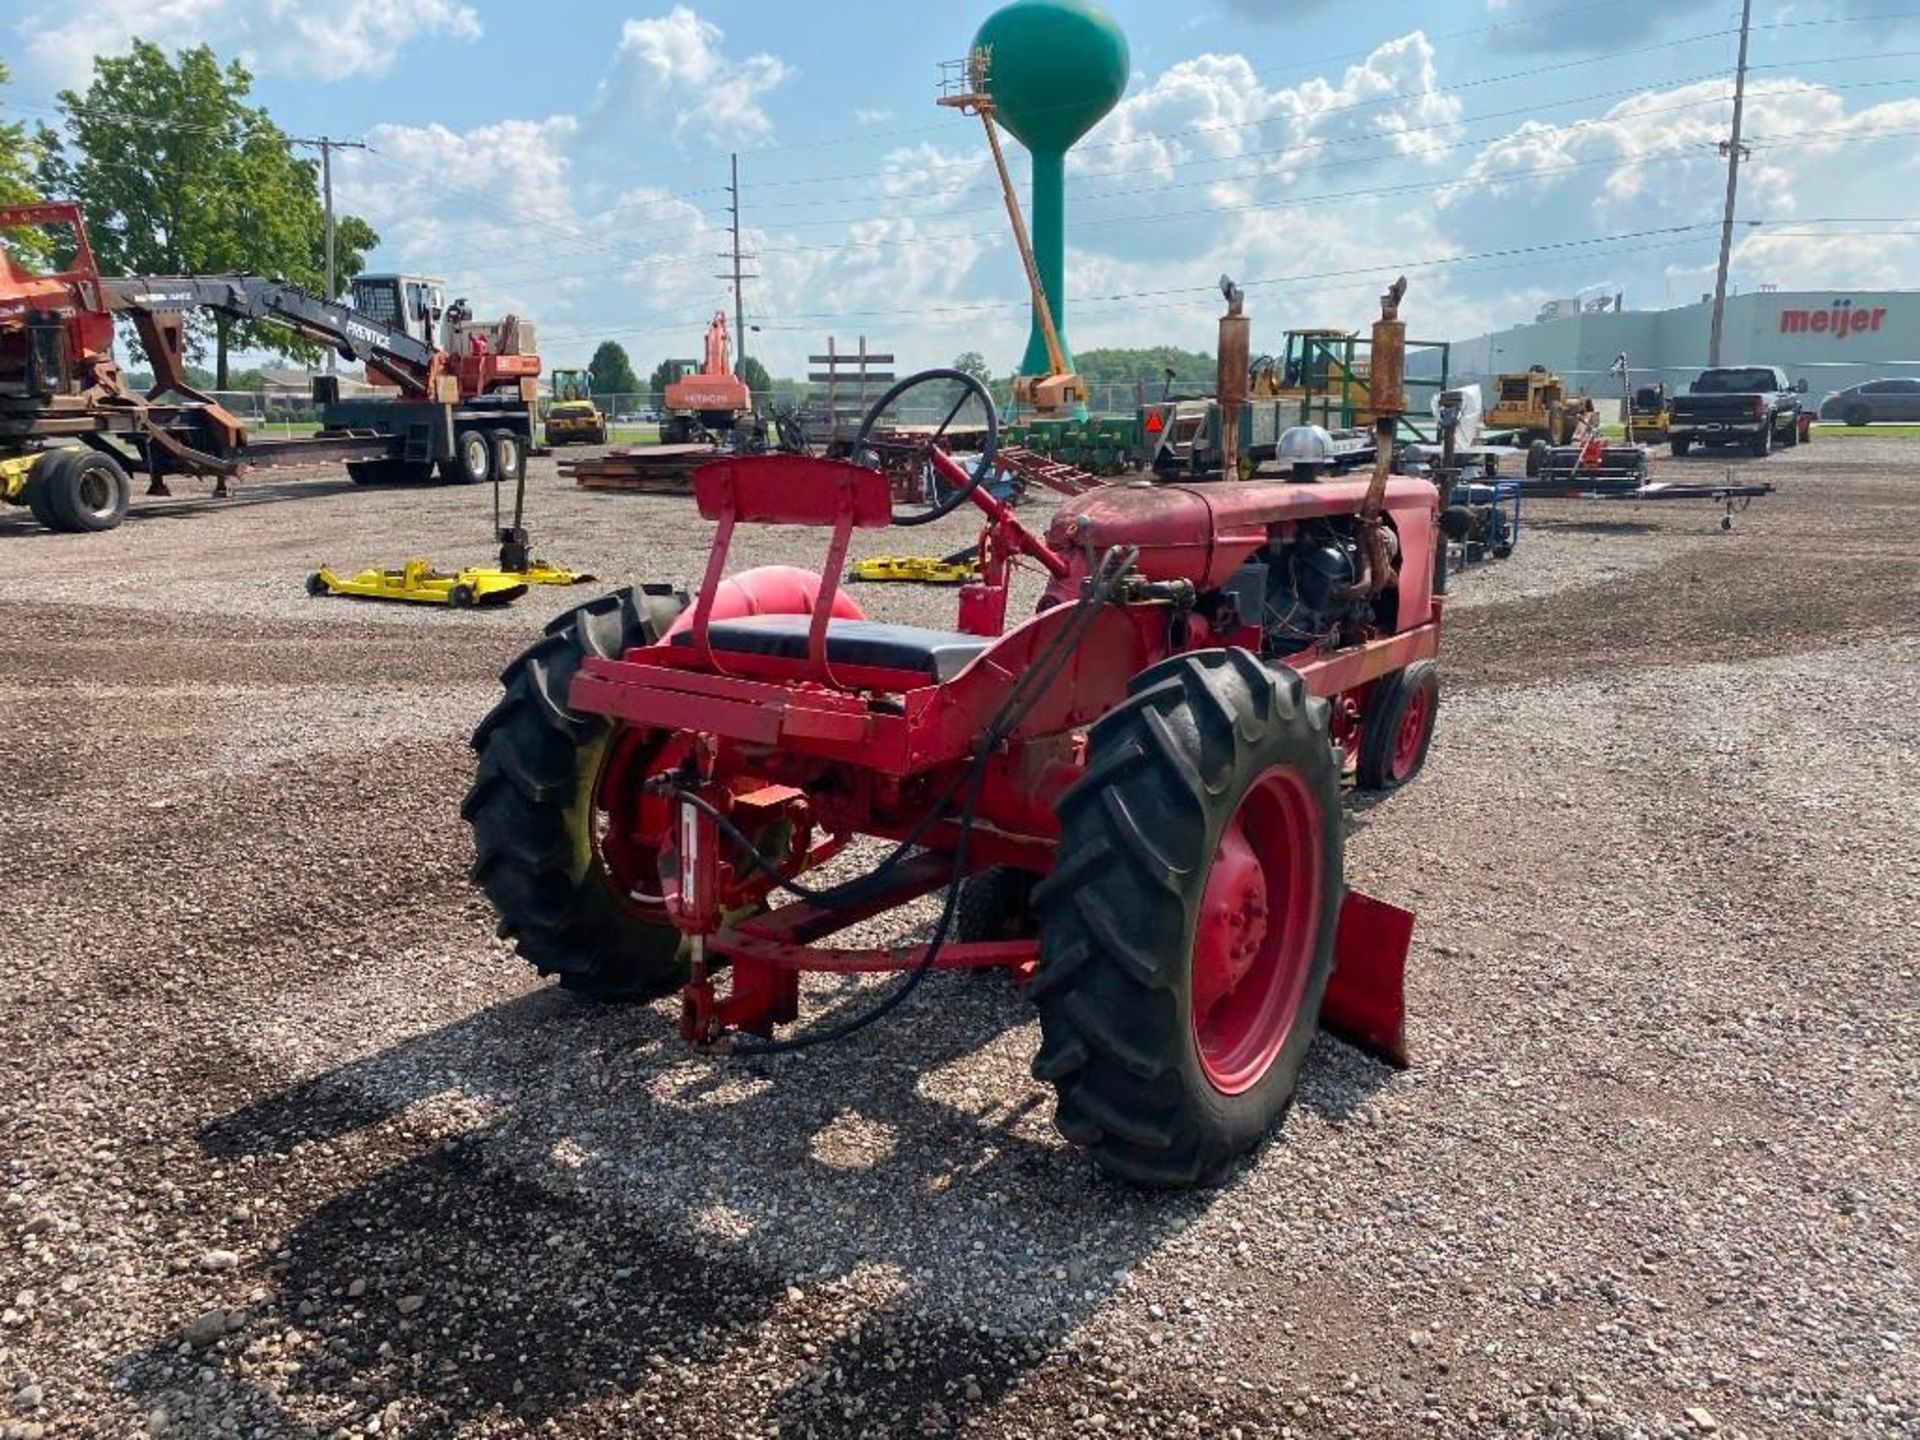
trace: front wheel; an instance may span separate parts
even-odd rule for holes
[[[1093,726],[1086,773],[1060,801],[1061,832],[1052,872],[1033,892],[1040,921],[1040,960],[1029,990],[1038,1007],[1044,1042],[1032,1070],[1058,1090],[1056,1126],[1108,1172],[1135,1183],[1168,1187],[1210,1182],[1269,1132],[1291,1103],[1330,973],[1342,882],[1342,825],[1327,702],[1309,697],[1299,676],[1236,648],[1173,656],[1134,677],[1127,699]]]
[[[1439,673],[1433,660],[1420,660],[1378,681],[1367,704],[1356,770],[1356,784],[1365,791],[1390,792],[1410,782],[1422,769],[1431,743],[1440,700]],[[1497,541],[1492,551],[1498,559],[1512,553],[1510,543],[1503,551]]]
[[[659,907],[635,898],[645,867],[610,842],[617,830],[600,793],[611,760],[631,759],[630,737],[602,717],[578,714],[567,707],[571,679],[588,656],[610,658],[658,640],[686,604],[686,597],[661,586],[621,590],[588,603],[548,624],[546,636],[509,666],[503,678],[505,693],[472,736],[479,763],[461,812],[473,831],[477,856],[472,872],[499,914],[499,930],[542,975],[558,975],[562,987],[595,1001],[647,1000],[669,993],[686,980],[680,936]]]
[[[1684,458],[1689,452],[1692,442],[1690,438],[1677,438],[1670,439],[1670,453],[1675,458]]]
[[[1864,427],[1870,423],[1872,417],[1869,408],[1863,405],[1855,405],[1847,407],[1843,414],[1843,421],[1847,426],[1857,428]]]

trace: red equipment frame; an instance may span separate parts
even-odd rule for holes
[[[917,671],[834,662],[829,653],[833,620],[861,618],[838,585],[854,530],[890,524],[888,481],[880,472],[843,461],[771,455],[729,458],[697,469],[693,484],[701,515],[718,525],[710,561],[694,605],[665,640],[613,659],[587,658],[571,683],[570,707],[616,720],[623,735],[649,737],[600,782],[610,827],[602,852],[627,857],[627,873],[658,867],[659,895],[635,887],[631,902],[652,918],[669,920],[692,940],[693,974],[683,993],[682,1033],[701,1044],[735,1029],[763,1035],[798,1016],[799,973],[910,970],[927,962],[925,947],[837,948],[819,943],[858,921],[942,889],[954,880],[957,821],[920,822],[970,765],[1014,682],[1034,668],[1080,607],[1060,602],[1004,630],[1011,565],[1024,556],[1046,571],[1051,601],[1073,600],[1109,545],[1136,547],[1135,575],[1215,590],[1257,550],[1308,519],[1360,514],[1367,481],[1110,487],[1065,503],[1042,540],[980,485],[969,496],[983,514],[981,577],[960,592],[959,631],[998,638],[944,684]],[[1219,630],[1162,592],[1100,607],[1054,680],[1012,727],[978,785],[966,869],[1003,864],[1045,873],[1058,832],[1054,803],[1084,769],[1085,728],[1123,699],[1130,678],[1179,651],[1241,644],[1259,654],[1261,631],[1253,623]],[[1391,618],[1353,644],[1284,658],[1313,694],[1334,701],[1334,740],[1356,755],[1373,685],[1438,650],[1442,602],[1430,592],[1437,494],[1427,482],[1397,477],[1387,485],[1385,517],[1398,542],[1397,583],[1375,602]],[[1376,1052],[1404,1063],[1402,973],[1414,917],[1390,905],[1348,891],[1339,914],[1334,975],[1323,1002],[1322,1023]],[[722,829],[705,807],[664,801],[644,780],[673,769],[680,785],[750,835],[786,827],[778,868],[790,879],[831,855],[857,833],[925,846],[849,906],[789,902],[750,915],[776,888],[761,866],[725,859]],[[831,525],[822,576],[780,568],[723,576],[739,523]],[[805,655],[744,654],[714,649],[713,622],[753,612],[809,615]],[[1038,957],[1035,940],[945,943],[931,962],[934,969],[1005,967],[1024,979]],[[968,484],[968,473],[936,447],[927,458],[950,486]],[[712,961],[731,960],[728,990],[715,989]]]
[[[70,229],[75,253],[67,269],[43,274],[33,272],[0,250],[0,321],[19,321],[34,309],[55,312],[71,310],[66,322],[72,358],[77,361],[87,355],[107,356],[111,349],[115,327],[103,301],[98,270],[85,227],[81,207],[74,201],[54,201],[0,207],[0,232],[30,227],[63,226]]]

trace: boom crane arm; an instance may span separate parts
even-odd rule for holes
[[[166,363],[162,356],[176,354],[178,345],[167,343],[166,332],[172,328],[163,317],[194,309],[214,310],[242,320],[276,322],[388,377],[408,395],[430,395],[447,358],[444,352],[336,302],[328,301],[289,283],[248,273],[202,276],[140,276],[101,280],[106,309],[129,315],[140,328],[158,380]],[[153,353],[158,340],[162,354]]]

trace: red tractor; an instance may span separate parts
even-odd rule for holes
[[[1322,1025],[1402,1064],[1402,973],[1414,917],[1344,887],[1342,782],[1378,792],[1405,784],[1423,765],[1437,710],[1436,490],[1388,471],[1316,485],[1268,481],[1103,487],[1065,501],[1040,536],[983,486],[998,434],[987,393],[957,371],[929,371],[904,381],[870,411],[862,437],[909,388],[972,386],[988,417],[984,457],[969,471],[930,437],[923,455],[945,497],[925,511],[894,513],[885,475],[861,463],[775,454],[721,459],[695,472],[698,509],[718,527],[704,581],[692,599],[659,585],[621,591],[564,615],[504,674],[505,695],[476,731],[477,777],[463,808],[477,839],[476,873],[523,956],[575,994],[607,1002],[681,995],[681,1031],[691,1043],[759,1054],[841,1037],[898,1006],[931,969],[1002,967],[1026,984],[1043,1032],[1033,1073],[1058,1089],[1057,1127],[1111,1173],[1151,1186],[1206,1183],[1269,1132],[1287,1108],[1312,1037]],[[922,523],[969,503],[982,511],[979,580],[961,590],[954,630],[869,621],[838,585],[855,529]],[[798,1016],[802,972],[906,972],[865,1012],[782,1041],[772,1035]],[[739,524],[830,526],[822,571],[769,567],[724,574]],[[940,915],[926,943],[874,949],[823,944],[843,928],[936,893]],[[818,888],[803,879],[859,836],[887,843],[867,874]],[[1010,574],[1020,564],[1045,575],[1039,612],[1006,628]],[[1376,333],[1375,357],[1396,357],[1398,288]],[[1399,392],[1376,362],[1376,404]]]

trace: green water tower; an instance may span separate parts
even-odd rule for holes
[[[986,91],[992,98],[995,117],[1029,150],[1032,164],[1031,227],[1035,260],[1070,371],[1073,361],[1064,328],[1064,161],[1066,152],[1114,106],[1124,92],[1130,72],[1129,48],[1123,30],[1105,10],[1087,0],[1016,0],[988,17],[974,37],[973,50],[987,52]],[[1039,375],[1050,369],[1045,339],[1036,315],[1020,374]]]

